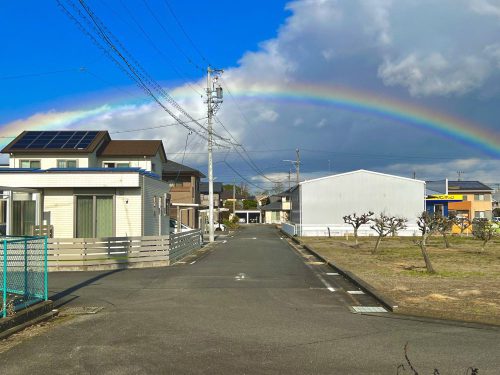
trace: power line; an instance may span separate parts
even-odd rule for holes
[[[210,66],[213,66],[210,63],[200,50],[196,45],[185,29],[174,11],[172,6],[169,4],[168,0],[164,0],[164,2],[169,11],[172,15],[174,19],[183,33],[194,49],[198,54],[204,62]]]
[[[173,99],[158,83],[153,80],[113,34],[107,30],[105,26],[92,11],[83,0],[79,0],[79,4],[83,9],[85,14],[81,12],[71,0],[65,0],[74,9],[75,13],[91,27],[100,39],[104,41],[106,47],[100,44],[97,40],[73,14],[62,4],[61,0],[56,0],[58,4],[68,17],[73,20],[88,37],[123,71],[148,95],[173,118],[188,130],[192,131],[201,137],[207,139],[206,135],[188,125],[185,121],[180,118],[159,99],[153,91],[155,91],[177,110],[195,123],[206,132],[206,128],[198,122]],[[217,134],[213,134],[220,140],[227,141]],[[125,55],[129,56],[133,62],[129,61]],[[119,47],[114,43],[111,39],[115,40]],[[114,58],[113,54],[117,55],[118,59]],[[220,147],[225,147],[219,144],[215,144]]]
[[[205,72],[204,71],[204,69],[199,65],[189,56],[186,53],[170,34],[166,29],[163,24],[157,17],[151,8],[148,4],[146,0],[142,0],[149,13],[150,13],[153,18],[163,31],[164,33],[172,43],[179,51],[191,65],[193,65],[197,70]]]
[[[125,9],[129,16],[139,29],[144,37],[145,37],[157,52],[164,60],[178,75],[182,77],[185,83],[194,91],[199,95],[202,96],[204,95],[198,91],[189,81],[185,75],[178,70],[175,66],[156,44],[154,42],[150,36],[136,19],[123,0],[120,0],[121,5]]]

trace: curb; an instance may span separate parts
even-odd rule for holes
[[[370,295],[374,298],[386,308],[392,312],[394,312],[399,306],[391,299],[383,295],[374,287],[351,272],[346,270],[330,261],[323,256],[318,253],[311,247],[302,243],[301,241],[296,238],[291,236],[287,233],[281,230],[281,232],[297,244],[300,245],[307,251],[323,261],[340,274],[351,281],[354,284],[364,291],[366,293]]]
[[[52,318],[58,315],[59,311],[55,309],[52,309],[53,303],[49,300],[33,306],[19,312],[19,315],[9,319],[9,321],[2,322],[0,334],[0,341],[32,325],[34,325]]]

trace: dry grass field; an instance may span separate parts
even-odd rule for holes
[[[481,242],[470,237],[450,237],[451,248],[445,249],[442,237],[430,237],[428,249],[432,263],[437,272],[433,275],[428,274],[419,248],[414,242],[414,238],[394,237],[384,238],[377,254],[371,254],[376,238],[360,238],[359,245],[355,247],[353,238],[320,238],[302,237],[301,241],[311,246],[334,263],[354,273],[397,302],[400,313],[485,323],[500,325],[500,237],[496,238],[488,244],[485,251],[481,252]]]

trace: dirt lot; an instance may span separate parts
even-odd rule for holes
[[[303,237],[301,240],[338,265],[353,272],[396,301],[400,307],[399,312],[408,314],[496,324],[500,326],[500,237],[487,244],[485,252],[480,252],[480,242],[471,238],[454,237],[450,239],[452,248],[445,249],[442,237],[434,237],[430,239],[428,249],[432,263],[437,272],[434,276],[425,272],[425,265],[419,247],[415,245],[413,238],[399,238],[389,237],[383,239],[377,254],[372,255],[371,251],[375,243],[375,238],[360,238],[359,245],[355,247],[353,238],[319,238]]]

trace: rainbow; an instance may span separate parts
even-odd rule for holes
[[[390,120],[402,125],[406,125],[426,130],[442,136],[447,139],[451,139],[478,149],[495,158],[500,158],[500,131],[489,130],[480,125],[439,112],[421,107],[366,91],[361,91],[339,86],[332,86],[326,87],[322,86],[298,85],[288,85],[286,91],[279,87],[265,86],[255,86],[245,90],[231,91],[234,96],[249,100],[253,99],[295,102],[299,104],[330,106],[351,112],[366,114]]]
[[[340,86],[328,86],[297,84],[287,84],[286,88],[268,85],[267,86],[255,85],[237,90],[231,89],[232,96],[245,100],[260,100],[294,102],[293,103],[320,106],[328,106],[351,112],[366,114],[392,121],[399,125],[408,126],[422,129],[470,146],[480,150],[491,157],[500,158],[500,131],[489,130],[480,125],[433,110],[414,105],[392,98],[384,97],[372,92],[356,90]],[[22,130],[51,129],[63,129],[79,127],[86,128],[92,127],[92,121],[102,116],[108,116],[137,107],[137,101],[133,104],[122,97],[116,97],[111,103],[91,109],[62,112],[51,112],[34,115],[26,119],[16,121],[0,126],[0,137],[16,135]],[[185,86],[172,91],[173,96],[179,100],[185,99],[193,101],[193,92]],[[231,96],[226,96],[227,101],[231,101]],[[7,143],[8,139],[1,143]]]

